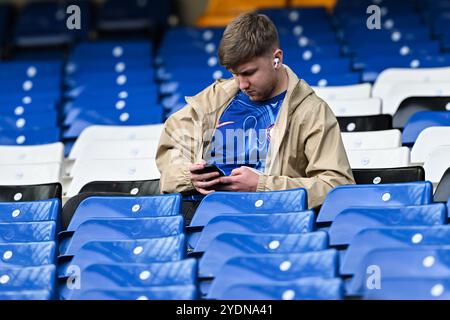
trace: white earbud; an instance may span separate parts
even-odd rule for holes
[[[274,67],[277,68],[278,68],[280,61],[280,59],[278,58],[274,58]]]

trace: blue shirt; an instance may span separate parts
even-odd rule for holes
[[[265,166],[265,161],[270,142],[271,132],[276,120],[286,93],[286,91],[268,100],[255,102],[251,100],[245,93],[241,92],[237,94],[227,107],[221,116],[218,124],[215,129],[211,146],[210,152],[207,153],[205,160],[209,163],[213,163],[223,170],[226,175],[230,174],[232,170],[243,165],[249,166],[264,172]]]

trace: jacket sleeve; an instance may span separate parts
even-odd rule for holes
[[[195,190],[191,182],[189,168],[190,164],[197,161],[196,157],[199,146],[199,140],[196,134],[199,130],[196,127],[196,118],[192,107],[188,104],[187,106],[170,116],[166,121],[159,142],[156,158],[156,164],[161,174],[160,183],[160,188],[162,193],[170,193],[187,192]]]
[[[303,151],[305,154],[297,154],[297,157],[302,157],[306,158],[305,177],[276,176],[260,175],[258,184],[257,191],[281,190],[295,188],[306,188],[308,195],[308,207],[313,208],[320,206],[323,202],[328,192],[333,188],[339,185],[351,184],[355,184],[353,176],[342,141],[339,125],[334,115],[325,102],[321,102],[306,110],[305,114],[300,121],[299,136],[300,141],[297,145],[303,145],[299,152]]]

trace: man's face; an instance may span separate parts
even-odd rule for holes
[[[274,68],[272,56],[262,56],[253,59],[250,61],[240,65],[233,69],[229,69],[238,84],[240,89],[246,93],[252,101],[263,101],[269,99],[276,87],[277,81],[277,76],[276,71]]]

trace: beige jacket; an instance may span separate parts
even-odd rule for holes
[[[299,79],[291,69],[285,66],[288,76],[288,89],[277,119],[271,134],[271,140],[267,154],[265,172],[259,176],[257,191],[267,191],[297,188],[305,188],[308,193],[308,204],[311,209],[322,204],[328,192],[337,185],[354,184],[354,180],[344,148],[338,123],[327,103],[318,97],[307,83]],[[161,175],[160,186],[163,193],[187,192],[194,189],[190,179],[189,165],[203,159],[208,148],[221,114],[239,91],[236,81],[229,79],[216,82],[195,96],[186,98],[187,106],[170,116],[165,123],[158,147],[156,162]]]

